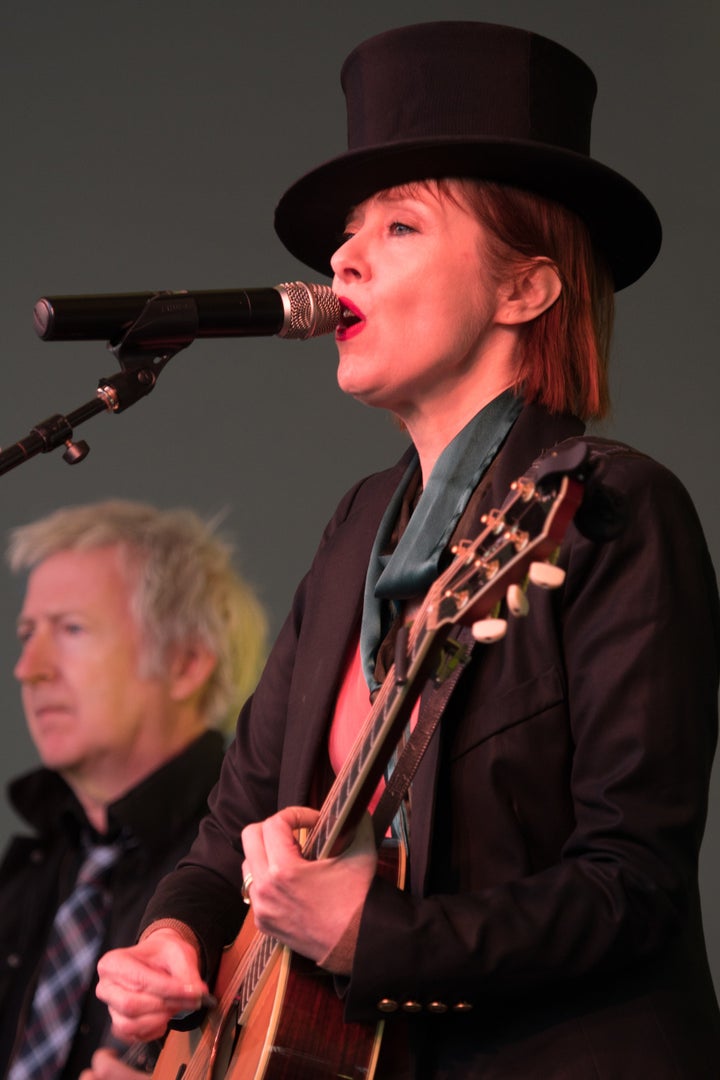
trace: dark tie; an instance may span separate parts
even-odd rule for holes
[[[35,992],[17,1055],[8,1075],[8,1080],[56,1080],[66,1063],[75,1034],[83,1000],[91,983],[103,939],[109,900],[107,885],[110,870],[121,854],[120,844],[92,845],[80,868],[74,890],[57,910],[41,965]]]

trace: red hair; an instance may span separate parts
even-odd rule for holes
[[[439,180],[438,191],[455,201],[462,200],[486,229],[491,272],[499,281],[543,258],[552,262],[563,286],[557,301],[541,315],[523,327],[518,385],[527,401],[537,401],[553,412],[571,412],[585,420],[604,417],[609,409],[608,364],[614,305],[612,274],[592,244],[587,227],[572,211],[540,196],[501,184],[472,180]]]

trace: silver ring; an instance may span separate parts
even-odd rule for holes
[[[251,902],[249,894],[249,890],[254,878],[251,872],[245,875],[242,884],[241,891],[241,895],[244,903],[249,905]]]

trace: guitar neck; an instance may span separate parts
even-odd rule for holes
[[[391,666],[366,720],[322,807],[318,821],[303,846],[303,855],[310,859],[326,858],[338,853],[344,846],[344,838],[351,834],[366,810],[408,722],[416,701],[424,685],[437,666],[438,656],[450,632],[450,626],[430,627],[426,605],[422,605],[409,631],[402,629],[399,633],[396,654],[400,659]]]

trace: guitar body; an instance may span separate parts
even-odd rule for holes
[[[161,1080],[320,1080],[343,1077],[349,1080],[373,1080],[383,1028],[343,1022],[342,1005],[330,977],[314,964],[278,946],[246,1011],[244,1022],[238,1028],[233,983],[256,934],[250,913],[237,940],[223,957],[215,988],[220,1002],[209,1014],[202,1028],[186,1032],[170,1031],[152,1076]]]
[[[155,1080],[373,1080],[382,1039],[383,1021],[375,1025],[344,1022],[342,1001],[336,990],[333,977],[308,960],[276,944],[241,1017],[237,999],[244,981],[250,975],[257,943],[266,939],[256,930],[251,908],[237,938],[222,958],[214,990],[219,1004],[209,1011],[202,1026],[187,1032],[170,1030],[152,1075]],[[378,872],[402,885],[405,877],[405,855],[401,846],[386,843],[380,848]]]
[[[375,1073],[382,1032],[382,1023],[375,1026],[344,1022],[342,1001],[338,996],[332,978],[312,963],[282,947],[271,976],[260,990],[250,1009],[226,1074],[228,1080],[333,1080],[340,1077],[350,1080],[371,1080]]]
[[[228,1076],[231,1060],[236,1071],[230,1074],[237,1078],[265,1076],[261,1063],[270,1053],[270,1024],[282,1001],[287,979],[288,964],[281,948],[275,949],[246,1011],[246,1022],[240,1029],[237,998],[253,948],[258,936],[250,910],[240,932],[232,946],[223,953],[214,989],[219,1004],[209,1010],[201,1027],[185,1031],[170,1030],[153,1072],[155,1080],[216,1080]],[[239,1062],[239,1042],[244,1046],[242,1068]]]

